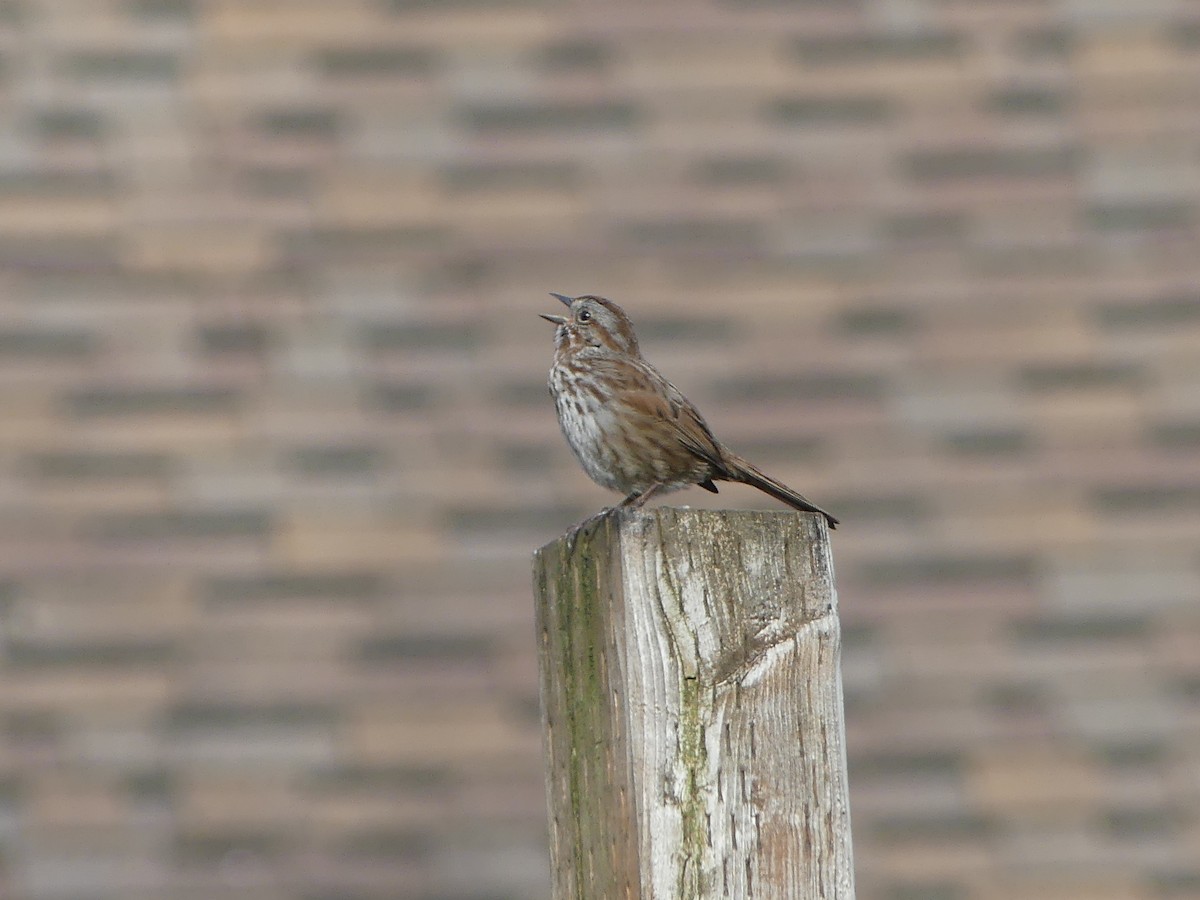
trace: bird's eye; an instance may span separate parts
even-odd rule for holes
[[[580,322],[587,322],[591,321],[593,317],[591,312],[585,309],[579,312],[576,319]]]

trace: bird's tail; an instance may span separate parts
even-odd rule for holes
[[[750,485],[764,492],[792,508],[803,511],[814,512],[823,515],[832,531],[840,521],[828,512],[814,504],[802,495],[764,473],[743,459],[729,453],[723,462],[726,469],[726,477],[730,480]]]

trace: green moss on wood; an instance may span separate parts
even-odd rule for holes
[[[605,646],[607,642],[607,601],[600,571],[602,555],[596,545],[605,539],[606,519],[582,527],[572,541],[556,546],[559,557],[553,594],[559,603],[555,614],[560,625],[558,671],[564,687],[563,723],[569,735],[570,757],[566,762],[568,800],[573,821],[571,853],[591,870],[594,862],[588,858],[599,847],[609,845],[615,836],[593,833],[608,822],[604,811],[595,807],[607,795],[601,784],[609,777],[606,753],[610,748],[602,736],[609,733],[608,680]],[[577,885],[580,898],[588,895],[583,883]]]
[[[707,774],[708,759],[704,728],[711,717],[712,686],[699,678],[683,678],[679,741],[680,745],[680,760],[686,773],[683,795],[680,799],[683,863],[680,872],[679,897],[709,896],[704,883],[704,864],[708,842],[707,802],[704,785],[709,781]]]

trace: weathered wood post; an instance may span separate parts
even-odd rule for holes
[[[854,896],[839,660],[840,636],[828,533],[820,517],[802,514],[659,508],[611,513],[538,550],[534,567],[555,900],[818,900],[848,900]]]

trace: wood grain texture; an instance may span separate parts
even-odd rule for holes
[[[555,900],[594,898],[805,900],[854,897],[839,658],[840,640],[828,531],[819,517],[803,513],[658,509],[613,512],[538,550],[534,564]]]

